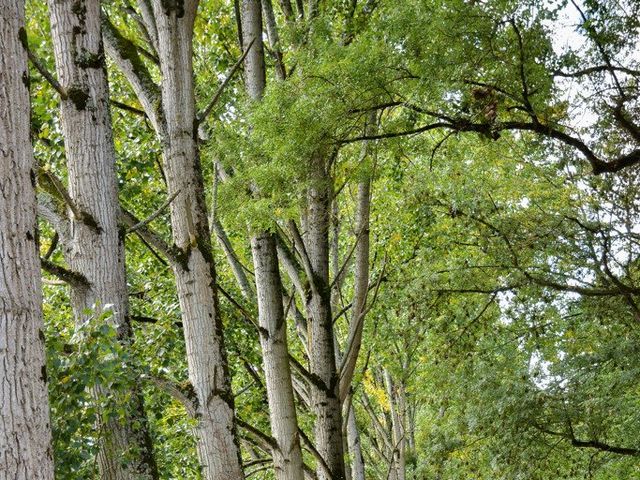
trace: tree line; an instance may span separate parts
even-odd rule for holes
[[[637,166],[640,162],[638,2],[511,1],[261,0],[52,0],[48,2],[0,0],[0,147],[0,250],[2,295],[0,477],[9,479],[96,478],[110,480],[163,478],[321,480],[488,478],[632,478],[638,471],[639,304]]]

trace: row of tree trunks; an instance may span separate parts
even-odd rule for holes
[[[272,454],[276,478],[280,480],[303,480],[304,476],[302,457],[292,382],[287,337],[287,326],[283,304],[283,296],[275,237],[273,233],[268,231],[251,232],[251,248],[253,259],[259,316],[260,340],[262,350],[271,428],[271,432],[275,442]],[[263,29],[261,0],[242,0],[242,22],[243,49],[248,52],[244,60],[246,90],[252,101],[258,102],[263,96],[266,83],[266,77],[262,33]]]
[[[24,27],[24,2],[16,0],[0,0],[0,141],[0,377],[0,478],[16,480],[52,480],[54,476],[45,367],[40,270],[36,224],[36,206],[34,161],[30,135],[29,75],[27,67],[27,56],[23,43],[26,37]]]

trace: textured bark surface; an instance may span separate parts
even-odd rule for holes
[[[277,480],[302,480],[304,477],[302,457],[289,360],[289,354],[287,340],[287,327],[283,305],[283,295],[275,237],[270,232],[260,232],[252,235],[251,245],[254,267],[259,316],[260,338],[265,376],[271,428],[271,432],[278,445],[271,450]],[[264,50],[262,39],[262,10],[260,0],[242,0],[242,29],[244,50],[251,48],[245,58],[245,81],[248,94],[255,101],[259,101],[264,92],[266,79],[265,71]]]
[[[65,246],[65,257],[71,269],[85,277],[89,284],[71,286],[71,300],[76,320],[80,325],[88,320],[87,310],[92,310],[95,316],[107,310],[122,342],[130,343],[131,332],[128,317],[128,303],[123,238],[118,229],[119,206],[115,165],[116,158],[113,144],[108,89],[100,27],[100,0],[52,0],[49,5],[57,75],[68,96],[61,103],[61,115],[68,171],[68,190],[76,211],[69,211],[71,227],[69,244]],[[158,475],[140,392],[136,389],[124,409],[128,414],[123,423],[108,419],[101,427],[103,435],[98,456],[98,464],[102,479],[156,479]],[[125,399],[118,396],[113,401],[121,406]],[[100,391],[95,394],[113,394]]]
[[[41,298],[40,268],[37,239],[34,162],[30,137],[30,112],[28,92],[29,79],[26,52],[21,41],[24,37],[24,2],[15,0],[0,0],[0,140],[0,479],[23,480],[52,480],[54,475],[45,366]]]
[[[323,156],[317,155],[311,159],[311,184],[308,188],[305,242],[311,266],[314,286],[306,307],[310,323],[309,328],[310,360],[311,372],[316,378],[311,394],[312,410],[316,417],[315,432],[316,447],[332,473],[332,480],[341,480],[345,478],[345,472],[342,427],[342,403],[339,396],[339,377],[337,372],[331,304],[331,297],[329,277],[329,242],[331,187]],[[322,469],[318,469],[318,480],[330,480]]]
[[[272,435],[277,443],[277,448],[272,449],[276,477],[280,480],[300,480],[304,477],[302,458],[289,361],[289,355],[287,341],[287,328],[282,299],[282,291],[275,240],[272,234],[266,233],[252,237],[251,243],[255,273],[258,302],[260,335]]]
[[[218,479],[239,480],[243,478],[234,417],[234,404],[224,346],[222,322],[219,313],[215,283],[215,271],[212,254],[201,167],[198,155],[197,140],[192,59],[193,51],[192,46],[193,28],[198,2],[193,0],[178,2],[154,0],[152,4],[153,14],[153,30],[157,32],[157,48],[162,76],[161,90],[164,127],[159,133],[162,138],[165,171],[169,194],[180,193],[171,204],[172,239],[181,252],[182,262],[173,265],[182,315],[190,381],[193,387],[196,401],[196,420],[197,449],[204,479]]]

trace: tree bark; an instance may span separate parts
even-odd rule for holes
[[[22,42],[27,42],[24,27],[24,2],[15,0],[0,0],[0,114],[0,273],[0,384],[0,478],[16,480],[52,480],[54,475],[45,364],[40,271],[36,225],[36,208],[34,162],[30,136],[29,77],[26,52]]]
[[[252,234],[251,245],[254,267],[259,316],[260,336],[272,434],[277,445],[272,451],[276,478],[280,480],[303,480],[304,474],[296,410],[294,400],[287,339],[287,326],[283,306],[283,296],[275,237],[273,233],[265,231]],[[266,81],[264,50],[262,39],[262,10],[260,0],[242,0],[242,33],[244,50],[251,48],[244,60],[247,92],[256,103],[263,97]]]
[[[152,5],[157,35],[157,49],[162,77],[161,92],[164,127],[158,132],[162,140],[165,171],[169,196],[180,193],[170,205],[173,242],[180,251],[181,261],[173,266],[181,309],[189,373],[197,405],[196,445],[204,479],[211,480],[218,479],[239,480],[243,478],[234,414],[234,400],[232,394],[216,287],[216,274],[213,259],[200,160],[198,155],[192,57],[193,30],[198,1],[194,0],[175,2],[153,0]]]
[[[365,480],[365,465],[362,450],[359,431],[356,422],[355,410],[354,405],[350,405],[347,420],[347,442],[349,450],[351,462],[351,480]]]
[[[316,446],[332,473],[332,479],[328,478],[323,469],[318,469],[318,480],[343,480],[345,476],[342,424],[342,405],[339,394],[339,378],[336,362],[329,276],[329,239],[331,192],[332,185],[324,156],[318,153],[310,160],[310,184],[308,188],[306,219],[305,246],[309,257],[312,279],[311,294],[308,298],[306,308],[309,319],[310,364],[312,373],[315,377],[311,395],[312,409],[316,417],[315,430]]]
[[[406,458],[405,456],[406,450],[405,446],[406,442],[405,433],[404,418],[402,392],[397,391],[403,387],[399,386],[394,383],[388,370],[384,369],[383,374],[391,411],[392,437],[393,444],[392,459],[393,464],[392,467],[395,472],[395,478],[398,480],[405,480],[406,470]]]
[[[279,480],[302,480],[304,476],[297,417],[295,407],[287,341],[287,327],[283,309],[281,284],[274,235],[266,232],[259,235],[254,235],[251,241],[255,272],[258,301],[260,336],[272,435],[277,443],[277,448],[272,448],[272,453],[276,476]]]
[[[80,274],[87,280],[87,284],[71,286],[71,301],[77,323],[82,324],[92,316],[108,311],[118,331],[119,340],[125,344],[131,342],[131,329],[128,316],[128,298],[123,237],[118,229],[119,204],[107,80],[101,34],[99,0],[51,0],[49,6],[57,74],[67,96],[61,100],[61,117],[68,171],[68,188],[73,207],[69,209],[71,225],[69,244],[65,246],[65,256],[72,270]],[[129,403],[123,408],[127,415],[124,423],[111,419],[105,420],[100,429],[104,434],[98,456],[98,464],[102,479],[158,479],[158,472],[154,457],[140,390],[136,386],[130,401],[120,394],[113,401]]]

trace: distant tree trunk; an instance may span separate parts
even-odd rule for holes
[[[251,245],[254,267],[259,316],[260,336],[272,434],[278,446],[272,450],[276,478],[280,480],[303,480],[304,476],[302,457],[289,360],[287,337],[287,327],[283,305],[283,296],[275,237],[270,231],[252,233]],[[246,88],[249,95],[255,102],[261,100],[265,87],[265,73],[264,50],[262,42],[262,12],[260,0],[242,0],[242,30],[244,51],[251,48],[245,59]]]
[[[36,208],[34,162],[30,137],[29,77],[26,52],[20,41],[26,41],[24,26],[24,2],[17,0],[0,0],[0,14],[2,25],[0,29],[0,273],[0,373],[0,478],[10,480],[52,480],[54,475],[45,367],[40,270],[36,224]]]
[[[173,266],[182,314],[190,380],[193,387],[196,400],[196,420],[197,449],[204,479],[240,480],[244,478],[241,466],[240,451],[236,436],[233,398],[223,337],[223,327],[218,306],[216,279],[197,141],[193,70],[192,59],[193,54],[192,41],[198,0],[171,1],[153,0],[153,30],[157,31],[157,49],[162,76],[161,90],[163,125],[159,132],[163,146],[164,163],[169,195],[179,194],[171,204],[172,240],[179,250],[182,262]]]
[[[355,413],[353,404],[351,405],[348,412],[347,425],[347,440],[351,461],[351,480],[365,480],[365,467],[361,444],[359,431],[357,426]]]
[[[128,316],[128,299],[123,238],[118,227],[119,204],[107,80],[100,24],[100,0],[51,0],[49,5],[56,66],[59,79],[68,96],[61,101],[61,115],[68,171],[68,189],[74,207],[70,209],[71,235],[65,254],[71,269],[83,275],[88,284],[72,286],[71,300],[77,322],[81,324],[88,320],[87,311],[93,309],[96,316],[108,309],[117,328],[120,341],[127,345],[131,340],[131,329]],[[128,401],[124,395],[118,395],[113,401],[126,412],[126,420],[122,423],[108,418],[100,428],[104,435],[98,455],[98,464],[102,479],[157,479],[158,475],[140,390],[136,388]]]
[[[395,478],[398,480],[405,480],[406,472],[406,447],[404,413],[403,409],[404,403],[402,385],[396,385],[393,380],[388,370],[384,369],[383,375],[391,410],[392,438],[393,451],[392,452],[392,468],[395,472]]]
[[[307,197],[307,209],[305,213],[305,244],[310,263],[313,286],[306,307],[309,319],[310,359],[311,372],[316,379],[312,387],[312,410],[316,417],[315,430],[316,447],[332,473],[332,479],[328,478],[323,469],[319,468],[317,473],[319,480],[344,480],[345,472],[342,426],[342,404],[339,393],[339,378],[336,364],[329,273],[329,244],[330,212],[332,185],[324,156],[318,153],[310,161],[310,180]]]

